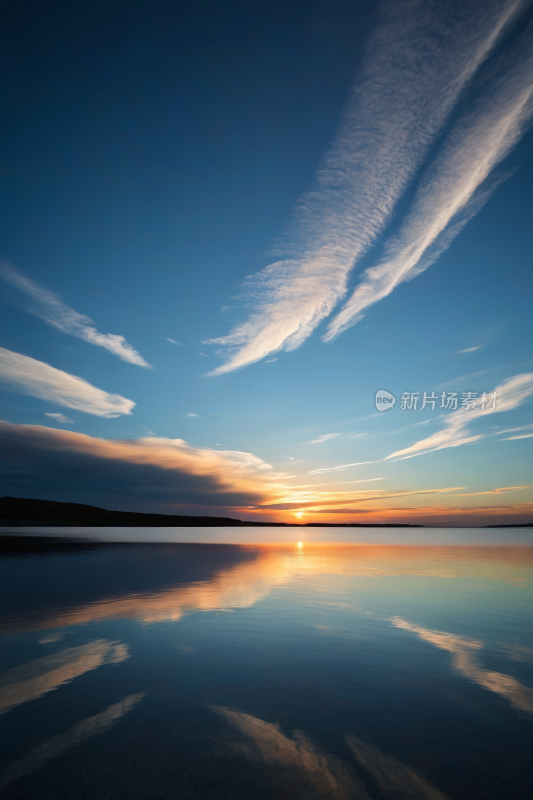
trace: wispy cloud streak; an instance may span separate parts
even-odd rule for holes
[[[367,435],[366,433],[350,432],[344,433],[335,433],[325,434],[321,435],[314,440],[307,442],[307,444],[319,444],[333,439],[344,438],[356,438],[363,437]]]
[[[45,363],[24,355],[0,347],[0,380],[8,389],[50,401],[65,407],[108,418],[116,417],[122,414],[131,414],[131,409],[135,406],[134,402],[117,394],[111,394],[95,387],[83,379],[55,368]]]
[[[322,492],[314,491],[294,491],[288,494],[279,501],[268,504],[269,508],[285,510],[296,508],[306,508],[314,510],[331,509],[338,507],[365,502],[417,495],[431,495],[455,492],[464,487],[449,487],[445,488],[438,488],[418,490],[398,491],[391,490],[341,491]]]
[[[332,320],[324,340],[328,341],[361,319],[365,310],[391,293],[400,283],[414,278],[433,264],[464,226],[481,208],[505,175],[486,182],[492,170],[511,150],[529,123],[533,112],[533,51],[531,45],[531,29],[528,29],[514,48],[502,75],[489,90],[483,92],[471,113],[464,115],[452,129],[441,152],[424,176],[410,212],[402,224],[399,234],[386,244],[384,260],[364,272],[362,280],[341,312]]]
[[[391,459],[400,460],[442,449],[474,443],[489,436],[497,436],[507,433],[529,430],[533,424],[507,429],[472,435],[469,426],[475,420],[481,417],[498,412],[510,410],[516,407],[533,394],[533,373],[525,373],[505,380],[494,389],[497,395],[495,407],[460,409],[449,414],[444,417],[444,427],[430,436],[416,442],[407,448],[395,452],[380,460],[374,461],[356,462],[348,464],[312,470],[309,474],[317,474],[342,471],[355,466],[380,463]],[[523,434],[512,438],[525,438],[533,434]]]
[[[46,416],[56,420],[56,421],[64,424],[68,424],[73,422],[73,420],[72,420],[66,416],[60,413],[55,413],[45,412]]]
[[[331,472],[343,471],[349,467],[358,466],[362,465],[369,464],[379,463],[379,461],[365,461],[363,462],[356,462],[344,465],[333,467],[312,470],[309,474],[317,474]]]
[[[229,335],[210,342],[236,348],[229,360],[209,374],[214,375],[238,369],[281,349],[295,350],[345,295],[347,278],[356,261],[369,249],[386,225],[397,202],[421,166],[458,97],[512,19],[524,5],[522,0],[462,3],[459,7],[435,0],[410,0],[402,3],[386,2],[381,22],[371,40],[362,73],[347,102],[336,136],[321,162],[314,183],[297,203],[284,249],[291,257],[273,264],[246,281],[246,290],[256,309],[248,320],[238,325]]]
[[[473,347],[462,350],[456,351],[458,355],[459,354],[464,354],[477,351],[483,347],[483,345]]]
[[[390,454],[385,460],[392,459],[402,459],[425,454],[432,451],[474,443],[485,437],[485,434],[472,435],[469,426],[474,420],[497,412],[510,410],[521,404],[525,399],[533,394],[533,372],[515,376],[501,383],[495,390],[498,396],[495,408],[460,409],[449,414],[445,419],[445,427],[430,436],[415,443],[407,448]]]
[[[30,299],[30,303],[25,306],[25,310],[44,320],[48,324],[62,331],[92,344],[105,348],[123,360],[142,367],[151,368],[141,355],[127,342],[124,336],[116,334],[102,334],[95,328],[92,320],[87,316],[79,313],[67,305],[53,292],[44,288],[40,284],[24,275],[11,264],[1,260],[0,265],[0,276],[9,285]]]
[[[46,765],[50,760],[60,757],[70,749],[97,734],[102,733],[118,722],[127,713],[144,697],[145,692],[127,696],[121,701],[110,706],[103,712],[84,719],[66,731],[43,741],[20,759],[9,766],[0,781],[0,785],[4,786],[18,778],[36,772]]]

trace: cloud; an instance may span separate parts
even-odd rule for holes
[[[460,497],[498,494],[510,491],[515,491],[533,488],[533,486],[529,485],[520,485],[522,486],[500,487],[495,489],[483,491],[454,495]]]
[[[350,467],[368,464],[381,463],[378,461],[366,461],[364,462],[357,462],[349,464],[337,466],[337,467],[324,468],[311,471],[309,474],[317,474],[331,472],[342,471]]]
[[[533,423],[530,423],[525,425],[509,429],[505,429],[497,431],[497,435],[508,433],[516,432],[525,430],[529,430],[533,427]]]
[[[26,394],[56,403],[63,406],[99,416],[110,418],[129,413],[136,403],[117,394],[110,394],[93,386],[83,379],[55,368],[45,363],[0,347],[0,379],[9,390]]]
[[[398,201],[426,159],[430,147],[442,129],[457,99],[504,31],[524,5],[521,0],[473,2],[452,7],[432,0],[409,0],[404,3],[387,2],[383,8],[381,22],[370,41],[362,74],[350,95],[333,142],[322,159],[312,187],[297,202],[282,249],[290,257],[274,263],[245,282],[245,292],[256,309],[248,320],[236,326],[229,335],[208,341],[212,344],[220,344],[234,349],[227,362],[210,373],[214,376],[243,367],[279,350],[294,350],[306,339],[346,293],[348,274],[385,228]],[[328,333],[329,338],[354,322],[359,295],[341,313]]]
[[[102,439],[55,428],[0,422],[0,481],[4,493],[13,496],[73,501],[108,506],[169,513],[186,514],[191,506],[226,508],[235,509],[268,501],[284,492],[278,482],[279,478],[270,465],[253,455],[245,452],[193,447],[183,440],[148,437],[136,440]]]
[[[351,481],[344,481],[338,482],[341,484],[347,484],[365,482],[371,482],[380,480],[384,480],[384,478],[382,477],[375,477],[377,478],[367,479],[358,479]]]
[[[270,358],[272,359],[268,359],[267,358],[266,363],[272,363],[278,360],[278,358]]]
[[[198,417],[199,415],[195,413],[190,413],[186,415],[189,417]]]
[[[401,283],[415,277],[428,268],[451,243],[464,226],[482,207],[506,174],[486,182],[492,170],[512,149],[529,124],[533,110],[531,29],[515,44],[511,55],[507,54],[506,73],[481,95],[471,112],[462,116],[451,130],[439,154],[423,176],[411,209],[401,226],[398,235],[386,242],[384,258],[379,264],[366,270],[360,283],[342,310],[330,324],[325,340],[330,340],[361,319],[365,310],[388,295]]]
[[[97,734],[103,733],[116,723],[138,703],[145,695],[144,692],[128,696],[119,702],[108,707],[105,711],[93,716],[84,719],[63,733],[47,739],[31,750],[23,757],[9,766],[0,781],[0,785],[4,786],[17,778],[30,774],[39,770],[49,761],[62,755],[73,747]]]
[[[367,435],[366,433],[350,432],[345,433],[333,433],[321,435],[317,439],[307,442],[307,444],[318,444],[332,439],[345,438],[357,438],[362,437]]]
[[[71,419],[64,415],[60,413],[55,413],[45,412],[45,415],[50,417],[56,420],[61,423],[67,424],[68,423],[74,423]]]
[[[391,621],[394,626],[415,633],[422,639],[441,649],[446,650],[453,655],[453,665],[456,671],[473,681],[486,690],[496,693],[505,698],[513,707],[529,714],[533,714],[533,690],[523,685],[513,677],[505,674],[484,669],[478,666],[476,657],[483,648],[483,643],[478,641],[440,631],[432,630],[411,624],[400,617],[394,617]]]
[[[325,506],[321,508],[313,507],[311,511],[305,512],[310,516],[321,515],[326,521],[353,522],[355,517],[363,526],[366,521],[373,523],[415,523],[431,527],[481,527],[492,524],[508,525],[513,524],[529,524],[533,516],[533,503],[525,503],[461,506],[456,503],[423,505],[380,505],[379,501],[385,498],[375,498],[376,505],[360,505],[356,507],[343,506],[338,508]],[[449,499],[453,502],[455,495],[450,495]]]
[[[166,340],[171,343],[178,346],[183,346],[183,343],[177,341],[171,338],[167,337]]]
[[[483,347],[483,345],[481,345],[461,350],[455,352],[458,354],[463,354],[477,351]]]
[[[455,492],[466,487],[452,487],[417,490],[388,490],[376,489],[356,491],[334,491],[330,492],[302,491],[300,487],[294,487],[293,491],[278,499],[269,503],[268,507],[282,510],[290,510],[298,508],[306,508],[315,511],[327,510],[334,511],[337,507],[344,511],[343,507],[351,504],[402,497],[439,494]]]
[[[462,375],[440,384],[436,385],[435,390],[453,388],[454,391],[459,386],[468,384],[469,388],[474,388],[481,385],[485,382],[487,374],[488,375],[495,372],[501,371],[502,367],[493,367]]]
[[[494,413],[511,410],[519,405],[533,393],[533,372],[515,376],[503,382],[496,387],[497,398],[495,408],[460,409],[449,414],[445,418],[445,427],[427,438],[423,439],[404,449],[395,452],[387,456],[385,460],[394,459],[402,459],[425,454],[436,450],[470,444],[485,438],[485,434],[471,435],[469,428],[471,422]]]
[[[30,303],[24,309],[44,320],[48,324],[66,333],[74,336],[92,344],[105,348],[123,360],[142,367],[151,368],[138,352],[130,345],[122,335],[110,334],[102,334],[97,331],[92,320],[87,316],[79,313],[65,304],[55,293],[46,289],[36,282],[25,276],[16,268],[4,261],[0,261],[0,275],[4,281],[30,299]]]
[[[470,219],[478,213],[496,188],[507,176],[500,176],[462,204],[458,202],[456,215],[447,228],[446,209],[439,215],[441,208],[434,208],[436,220],[430,219],[430,203],[421,190],[417,193],[413,210],[402,227],[399,235],[385,244],[386,258],[379,264],[366,270],[360,283],[342,310],[329,324],[328,331],[323,337],[323,341],[329,342],[362,319],[367,308],[386,297],[401,283],[415,277],[432,265],[449,246]],[[436,181],[434,187],[436,196],[445,188]],[[422,229],[422,221],[426,224],[425,234],[417,235]],[[460,191],[463,187],[459,187],[457,194],[459,201],[463,200]],[[433,224],[434,239],[429,239]],[[460,167],[458,172],[461,177]]]
[[[343,435],[339,433],[332,433],[330,434],[325,434],[318,437],[317,439],[307,442],[307,444],[313,444],[322,443],[329,440],[340,437]]]
[[[248,515],[250,506],[263,519],[265,514],[276,519],[277,513],[300,508],[317,510],[350,507],[396,498],[437,495],[459,491],[462,487],[410,490],[319,491],[313,486],[289,486],[286,475],[274,473],[271,466],[250,453],[193,447],[180,439],[147,438],[126,441],[102,439],[55,428],[0,422],[0,483],[6,495],[89,503],[99,506],[179,514],[196,513],[237,516]]]
[[[508,437],[503,441],[518,440],[528,438],[533,438],[533,434],[525,434],[521,435],[512,437]]]

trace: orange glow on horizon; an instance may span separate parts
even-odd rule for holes
[[[248,509],[232,509],[231,514],[256,521],[311,526],[315,523],[326,523],[330,525],[355,523],[360,526],[388,523],[416,524],[431,527],[480,527],[493,524],[515,524],[528,523],[533,520],[533,503],[518,503],[481,506],[455,506],[443,504],[413,507],[384,507],[374,506],[363,513],[328,511],[322,507],[319,511],[309,507],[304,510],[281,510],[269,508],[268,506],[258,507],[252,512]]]

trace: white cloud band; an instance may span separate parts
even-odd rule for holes
[[[147,368],[152,368],[143,358],[126,340],[124,336],[116,334],[102,334],[97,331],[92,320],[87,316],[79,313],[65,304],[56,294],[46,289],[24,275],[12,265],[5,262],[0,262],[0,275],[4,281],[23,294],[30,298],[30,304],[24,309],[42,319],[50,325],[66,333],[74,336],[92,344],[105,348],[123,360]]]
[[[334,141],[323,158],[312,186],[296,204],[289,239],[284,248],[292,257],[275,263],[246,281],[246,290],[257,311],[228,335],[208,342],[236,348],[229,361],[209,374],[216,375],[238,369],[281,349],[295,350],[345,295],[347,279],[356,261],[363,256],[386,226],[397,202],[422,165],[430,148],[465,86],[523,5],[523,1],[467,3],[451,8],[434,0],[413,0],[401,4],[390,2],[384,6],[382,21],[371,40],[363,72],[348,101]],[[470,179],[462,194],[465,202],[487,171],[479,167],[477,184]],[[351,311],[330,330],[330,336],[347,326]],[[521,112],[516,108],[507,124],[513,126]]]
[[[135,403],[117,394],[111,394],[95,387],[83,379],[55,368],[45,363],[0,347],[0,380],[11,390],[50,401],[65,407],[108,418],[116,417],[122,414],[130,414]]]
[[[484,433],[473,435],[469,429],[470,423],[481,417],[498,412],[511,410],[519,405],[526,399],[533,394],[533,373],[525,373],[506,380],[496,387],[497,401],[494,408],[481,408],[469,409],[463,408],[453,412],[446,417],[444,428],[432,435],[415,443],[407,448],[397,451],[387,456],[385,460],[394,459],[403,459],[428,453],[437,450],[469,444],[484,438]]]

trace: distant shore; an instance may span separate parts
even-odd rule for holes
[[[378,523],[364,522],[337,523],[321,522],[294,523],[249,521],[226,517],[173,515],[118,511],[105,509],[89,505],[24,498],[2,497],[0,501],[0,527],[42,526],[57,527],[248,527],[279,527],[390,528],[423,528],[428,526],[419,524],[403,523]],[[461,527],[508,528],[520,528],[533,527],[533,522],[525,523],[495,524],[483,526],[458,526]]]
[[[0,501],[0,526],[99,527],[241,527],[245,526],[268,527],[383,527],[420,528],[424,525],[401,523],[326,523],[322,522],[304,523],[293,523],[246,521],[225,517],[172,515],[117,511],[104,509],[88,505],[22,498],[2,497]]]

